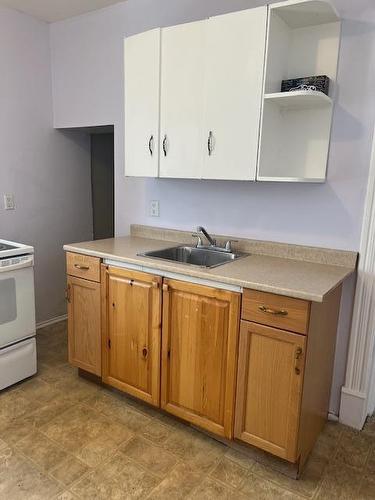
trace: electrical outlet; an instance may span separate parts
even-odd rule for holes
[[[7,210],[14,210],[15,208],[14,195],[12,194],[4,194],[4,209]]]
[[[150,216],[153,217],[159,217],[160,215],[160,205],[159,200],[152,200],[150,203]]]

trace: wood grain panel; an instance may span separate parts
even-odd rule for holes
[[[300,469],[305,462],[327,420],[335,355],[336,337],[342,290],[341,285],[327,295],[323,303],[312,303],[310,324],[307,342],[307,350],[304,386],[301,409],[301,418],[299,438],[299,448],[301,457],[300,464]]]
[[[100,282],[100,259],[98,258],[76,253],[67,252],[66,256],[67,262],[67,274],[73,276],[97,282]]]
[[[103,297],[105,316],[103,320],[103,378],[104,382],[158,407],[160,399],[160,356],[161,334],[161,278],[150,274],[103,266]]]
[[[100,316],[101,312],[100,293],[100,283],[96,283],[91,281],[69,276],[67,280],[68,288],[68,340],[69,362],[75,366],[99,376],[101,375],[101,331]]]
[[[297,439],[303,379],[305,347],[305,337],[258,324],[242,321],[240,335],[237,386],[235,429],[235,437],[245,442],[292,462],[297,462]]]
[[[164,280],[163,313],[162,380],[162,408],[177,416],[217,434],[231,438],[232,434],[236,368],[236,353],[238,330],[240,294],[172,280]]]
[[[309,321],[310,306],[310,302],[304,300],[287,297],[253,290],[245,289],[243,295],[241,318],[246,320],[278,328],[303,334],[307,334]]]

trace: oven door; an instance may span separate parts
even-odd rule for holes
[[[34,285],[33,262],[33,255],[18,258],[15,258],[12,264],[7,266],[0,266],[0,349],[15,342],[31,336],[35,335],[35,308]]]

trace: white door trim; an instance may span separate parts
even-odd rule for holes
[[[374,351],[375,345],[375,135],[374,133],[372,155],[371,159],[361,236],[358,276],[350,341],[346,374],[345,385],[342,389],[340,416],[340,422],[362,430],[367,416],[375,410],[375,394],[371,386],[375,381]]]

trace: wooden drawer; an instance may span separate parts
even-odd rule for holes
[[[100,282],[100,259],[98,258],[80,254],[75,253],[67,252],[67,274],[73,276],[97,282]]]
[[[303,300],[267,293],[251,290],[244,290],[243,295],[241,318],[246,320],[286,330],[303,334],[307,334],[309,322],[310,308],[310,302]]]

